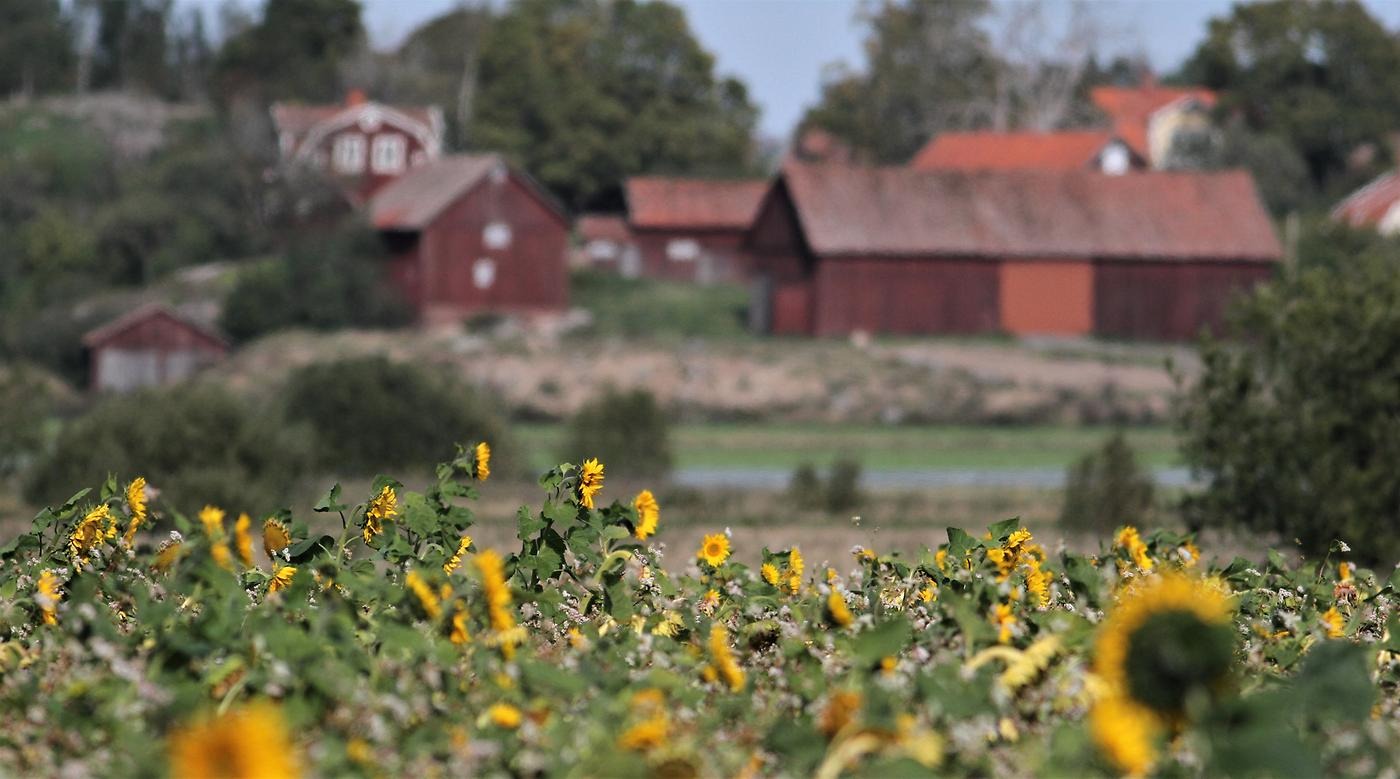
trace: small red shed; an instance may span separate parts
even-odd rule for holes
[[[85,334],[81,341],[89,356],[89,385],[92,390],[124,392],[142,388],[167,385],[185,380],[201,369],[223,359],[229,350],[229,344],[210,327],[194,321],[160,304],[147,304]]]
[[[370,222],[382,234],[392,254],[389,276],[424,322],[448,321],[479,312],[535,312],[563,310],[567,304],[569,221],[561,206],[534,180],[510,166],[497,154],[447,156],[413,170],[377,192],[368,205]]]
[[[829,335],[858,331],[911,334],[1002,332],[1175,340],[1193,337],[1202,326],[1218,324],[1231,295],[1269,277],[1283,253],[1248,173],[1143,173],[1121,177],[1083,171],[928,172],[911,169],[789,164],[766,195],[747,243],[762,279],[754,320],[772,332]]]
[[[573,264],[577,267],[590,267],[614,271],[628,278],[639,276],[641,271],[640,255],[634,241],[625,216],[616,214],[595,213],[582,215],[577,219],[575,227],[579,243],[579,251]]]
[[[628,224],[640,253],[642,276],[704,283],[745,281],[751,276],[751,265],[743,246],[744,237],[751,226],[759,204],[768,186],[765,180],[713,180],[686,178],[634,177],[626,181],[625,189],[628,211]]]

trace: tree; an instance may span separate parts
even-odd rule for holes
[[[262,100],[297,99],[309,101],[336,101],[342,96],[343,88],[340,72],[341,65],[367,44],[361,18],[361,4],[356,0],[267,0],[261,20],[233,35],[225,42],[216,59],[214,74],[217,95],[226,103],[248,93],[256,94]]]
[[[72,23],[65,15],[60,0],[8,0],[0,5],[0,95],[21,94],[27,96],[56,91],[70,84],[74,52]]]
[[[639,389],[623,392],[611,388],[581,408],[570,421],[564,448],[560,455],[563,460],[579,463],[588,458],[597,458],[607,466],[611,475],[627,479],[663,478],[668,475],[672,464],[668,416],[649,391]]]
[[[1139,465],[1134,452],[1121,430],[1117,430],[1096,450],[1085,455],[1067,470],[1064,500],[1059,521],[1062,528],[1110,534],[1118,526],[1142,524],[1152,506],[1154,487],[1151,477]]]
[[[622,179],[644,171],[729,176],[753,172],[753,130],[757,115],[741,82],[714,75],[714,58],[697,43],[681,10],[667,3],[624,0],[520,0],[493,22],[480,54],[476,91],[466,142],[471,148],[503,150],[574,208],[620,207]]]
[[[1393,75],[1400,70],[1400,42],[1355,0],[1319,0],[1305,3],[1278,1],[1234,5],[1229,16],[1211,20],[1208,35],[1182,69],[1181,78],[1222,91],[1221,108],[1227,114],[1238,112],[1250,131],[1284,138],[1304,160],[1314,189],[1322,187],[1347,167],[1348,156],[1363,143],[1384,149],[1383,139],[1400,125],[1400,92],[1393,88]]]
[[[862,73],[838,66],[823,83],[821,100],[803,118],[798,132],[814,126],[828,130],[877,163],[904,163],[937,131],[989,126],[993,120],[998,64],[982,24],[991,8],[988,0],[886,0],[863,9],[858,18],[869,30],[865,43],[866,67]]]
[[[1199,349],[1204,371],[1182,398],[1179,417],[1183,456],[1206,488],[1188,498],[1184,508],[1191,524],[1237,526],[1253,532],[1275,532],[1287,540],[1297,539],[1305,553],[1324,555],[1335,540],[1351,543],[1354,558],[1389,564],[1400,558],[1400,537],[1393,532],[1400,515],[1400,271],[1400,249],[1385,245],[1351,258],[1342,267],[1322,265],[1288,273],[1242,301],[1232,314],[1231,341],[1205,341]]]

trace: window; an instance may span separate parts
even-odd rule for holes
[[[587,252],[589,257],[595,261],[604,261],[614,259],[618,253],[618,247],[616,243],[610,240],[604,239],[595,239],[587,244]]]
[[[487,289],[493,285],[496,274],[496,265],[493,259],[487,258],[480,258],[474,263],[472,269],[472,276],[474,285],[479,289]]]
[[[395,174],[403,171],[405,166],[406,150],[406,143],[403,135],[393,134],[385,134],[375,138],[372,145],[371,164],[373,172],[384,174]]]
[[[492,250],[502,250],[508,248],[512,239],[512,232],[510,226],[504,222],[494,221],[486,225],[483,231],[483,242],[486,248]]]
[[[1100,163],[1102,172],[1111,175],[1121,175],[1129,171],[1130,161],[1128,150],[1120,144],[1115,143],[1106,147],[1102,152]]]
[[[669,260],[680,262],[693,261],[698,258],[700,251],[699,243],[692,239],[674,239],[667,244],[666,253]]]
[[[347,133],[336,138],[333,151],[334,168],[336,172],[344,174],[357,174],[362,173],[365,165],[365,138],[361,134]]]

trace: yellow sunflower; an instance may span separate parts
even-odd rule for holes
[[[367,544],[377,535],[383,532],[382,524],[383,520],[392,519],[398,515],[397,504],[397,494],[391,486],[385,484],[380,491],[370,502],[365,511],[365,523],[362,529],[362,540]]]
[[[36,592],[35,601],[40,606],[43,624],[53,625],[57,623],[57,607],[62,598],[59,579],[51,569],[44,569],[41,574],[36,584]]]
[[[416,597],[423,610],[431,620],[436,620],[441,612],[441,603],[438,596],[427,582],[415,571],[408,571],[405,580],[405,585]]]
[[[746,681],[745,674],[736,661],[728,644],[728,631],[723,625],[715,624],[711,629],[708,644],[712,668],[719,678],[723,680],[732,692],[736,692],[744,688]]]
[[[1094,649],[1093,669],[1114,694],[1123,695],[1166,716],[1175,716],[1181,711],[1187,696],[1197,690],[1212,691],[1227,679],[1233,661],[1232,600],[1222,583],[1205,581],[1181,573],[1171,572],[1134,580],[1124,588],[1101,625]]]
[[[290,545],[290,535],[284,524],[276,518],[270,517],[265,520],[263,527],[263,547],[266,554],[270,559],[275,559],[276,555]]]
[[[701,547],[697,555],[698,558],[713,568],[723,564],[730,554],[730,541],[726,535],[718,533],[704,536]]]
[[[1157,743],[1163,732],[1163,725],[1151,710],[1124,696],[1110,695],[1095,702],[1089,714],[1089,727],[1091,736],[1105,756],[1128,777],[1141,777],[1148,773],[1157,759]]]
[[[1345,619],[1335,606],[1328,609],[1321,617],[1322,622],[1328,638],[1340,638],[1344,636],[1345,632]]]
[[[638,522],[635,532],[636,537],[640,540],[644,540],[655,534],[659,521],[659,505],[651,491],[643,490],[634,498],[633,505],[638,517]]]
[[[519,727],[523,719],[521,711],[515,706],[505,703],[498,703],[492,705],[487,712],[487,717],[492,724],[504,729],[515,729]]]
[[[833,590],[829,595],[826,602],[826,612],[831,623],[839,627],[848,627],[853,623],[854,617],[847,604],[841,592]]]
[[[295,749],[279,710],[271,703],[254,703],[211,719],[181,728],[172,733],[168,746],[171,776],[180,777],[218,777],[222,779],[277,779],[300,776],[300,768]]]
[[[128,486],[125,494],[130,514],[130,522],[123,538],[127,547],[133,544],[135,535],[139,528],[146,520],[148,513],[146,493],[146,480],[142,477],[137,477]]]
[[[86,564],[91,554],[103,540],[105,532],[103,525],[110,521],[110,508],[105,504],[100,504],[89,511],[70,534],[68,544],[69,553],[74,565],[80,567]]]
[[[268,589],[269,592],[278,592],[287,589],[291,584],[297,570],[294,566],[281,566],[269,580]]]
[[[474,455],[475,477],[480,481],[484,481],[488,479],[490,475],[490,468],[491,448],[485,441],[477,444],[474,450]]]
[[[473,541],[471,535],[463,535],[460,539],[456,551],[452,556],[443,566],[444,573],[451,574],[460,566],[462,557],[467,551]]]
[[[199,512],[198,517],[204,528],[205,533],[211,538],[217,539],[222,537],[224,532],[223,523],[225,516],[225,511],[215,506],[207,505]]]
[[[234,535],[237,554],[246,569],[254,566],[252,539],[250,531],[251,519],[246,513],[241,513],[235,523]]]
[[[604,466],[595,458],[585,460],[581,467],[578,485],[580,501],[583,506],[590,509],[595,508],[594,496],[602,489],[604,478]]]
[[[776,587],[779,583],[779,572],[777,566],[770,562],[768,563],[763,563],[760,570],[762,579],[767,583]]]

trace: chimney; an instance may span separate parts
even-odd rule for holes
[[[345,103],[348,106],[358,106],[368,101],[365,93],[362,89],[354,88],[348,91],[346,96]]]

